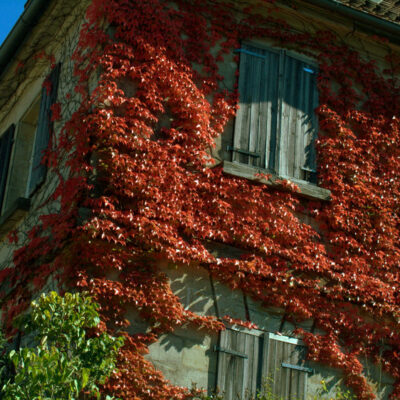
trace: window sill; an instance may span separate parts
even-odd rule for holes
[[[26,198],[20,197],[10,206],[4,214],[0,216],[0,241],[13,229],[14,229],[18,222],[26,215],[30,208],[31,203],[30,199]]]
[[[299,190],[299,194],[310,199],[314,199],[327,201],[331,199],[331,193],[328,189],[322,188],[307,182],[293,178],[285,177],[281,177],[271,173],[263,169],[233,162],[225,161],[223,163],[223,171],[228,174],[244,178],[266,184],[273,187],[280,187],[281,185],[279,181],[284,180],[288,180],[298,186]],[[261,178],[257,176],[259,174],[267,174],[271,177],[269,179]]]

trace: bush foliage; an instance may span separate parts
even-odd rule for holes
[[[63,298],[54,292],[43,295],[31,304],[31,311],[18,321],[19,326],[24,332],[33,334],[34,340],[38,344],[33,347],[26,347],[6,353],[0,366],[6,367],[7,358],[11,361],[15,372],[13,378],[7,380],[3,386],[1,398],[5,400],[31,399],[38,400],[70,400],[96,397],[98,400],[102,397],[98,385],[104,384],[106,380],[115,370],[116,359],[119,348],[123,345],[123,337],[116,338],[99,329],[100,319],[97,311],[98,305],[85,295],[67,293]]]

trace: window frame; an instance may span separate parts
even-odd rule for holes
[[[25,137],[21,137],[23,128],[23,124],[32,125],[26,122],[28,116],[32,111],[35,106],[39,103],[39,107],[40,109],[41,92],[38,92],[21,117],[15,125],[14,141],[9,162],[9,168],[6,185],[3,206],[0,210],[0,215],[7,213],[9,209],[13,208],[15,203],[19,201],[19,199],[29,199],[30,197],[28,192],[29,182],[32,166],[34,146],[38,122],[39,110],[33,133],[29,133],[32,137],[32,142],[29,147],[27,156],[28,160],[28,164],[24,179],[25,181],[24,190],[20,192],[20,196],[18,196],[12,201],[9,200],[12,181],[14,177],[11,175],[15,174],[14,169],[15,168],[17,147],[20,143],[25,141]]]
[[[299,398],[306,399],[308,394],[307,380],[309,374],[313,374],[314,370],[306,365],[306,359],[301,353],[307,350],[302,340],[296,338],[269,332],[228,327],[219,333],[218,345],[214,346],[214,351],[217,352],[216,389],[225,394],[226,400],[232,400],[250,393],[254,395],[258,392],[262,394],[264,379],[270,380],[268,389],[280,398],[281,395],[285,396],[292,391],[292,384],[296,379],[293,375],[297,377],[296,399],[299,395],[298,390],[303,388]],[[279,367],[271,366],[269,358],[271,346],[275,341],[275,356],[278,344],[287,344],[285,351],[280,354]],[[295,363],[296,356],[301,359],[295,364],[290,363],[289,357],[294,358]],[[304,380],[301,385],[299,376]],[[291,354],[286,353],[292,347]],[[266,378],[270,374],[272,378]],[[239,393],[234,391],[239,389]]]
[[[265,157],[259,165],[253,165],[257,162],[250,161],[251,157],[260,157],[263,152],[243,151],[238,144],[243,136],[243,128],[237,120],[243,116],[236,116],[233,132],[232,146],[228,146],[227,150],[231,152],[232,156],[232,161],[224,161],[224,172],[232,175],[244,177],[253,180],[257,180],[275,186],[280,186],[279,180],[287,180],[296,184],[300,190],[300,194],[313,199],[330,200],[330,191],[320,187],[306,179],[301,179],[291,176],[285,172],[287,169],[284,158],[283,143],[285,136],[281,130],[283,97],[282,88],[285,77],[283,75],[283,68],[284,58],[289,57],[306,65],[302,68],[308,67],[313,69],[315,75],[318,75],[318,66],[315,60],[303,55],[288,49],[278,48],[269,45],[255,40],[250,41],[244,41],[240,49],[236,50],[237,53],[251,54],[251,51],[246,51],[246,46],[250,46],[257,49],[268,52],[265,56],[259,55],[266,60],[269,54],[275,54],[278,58],[278,75],[279,81],[277,85],[279,91],[276,95],[277,108],[274,112],[276,123],[276,127],[274,124],[276,142],[273,156],[275,159],[273,167],[267,165],[269,161],[267,153],[270,149],[265,149]],[[245,163],[240,161],[240,153],[247,153],[249,162]],[[318,130],[318,125],[317,116],[313,121],[315,140]],[[305,177],[310,170],[299,164],[296,168],[304,171]],[[271,179],[260,179],[256,176],[260,174],[268,174]],[[302,153],[302,164],[304,164],[305,146],[303,140]],[[317,93],[316,78],[311,88],[313,92]],[[239,86],[240,84],[240,69],[243,68],[241,60],[239,63]],[[248,138],[249,143],[252,135],[249,130]],[[264,141],[273,139],[268,136]],[[245,69],[242,74],[248,71]],[[268,135],[272,136],[272,132]]]
[[[11,124],[5,131],[1,133],[0,137],[0,141],[3,141],[5,139],[6,135],[10,135],[9,141],[7,144],[6,152],[7,153],[3,154],[5,158],[3,168],[0,172],[0,216],[2,215],[5,205],[7,198],[8,188],[10,175],[10,171],[12,164],[14,150],[14,146],[16,138],[16,124]],[[2,147],[0,144],[0,152],[2,151]]]
[[[35,96],[18,121],[2,132],[0,137],[7,133],[11,127],[14,127],[13,137],[8,159],[7,169],[3,196],[0,206],[0,239],[29,211],[32,197],[45,180],[47,171],[46,166],[40,163],[43,156],[43,151],[48,145],[53,128],[53,123],[51,119],[51,107],[57,100],[61,65],[59,62],[50,72],[43,82],[50,81],[51,85],[50,92],[42,82],[41,88]],[[12,182],[18,174],[14,170],[16,167],[16,152],[18,144],[24,142],[26,138],[22,137],[23,123],[31,124],[26,122],[28,118],[29,114],[39,102],[34,130],[25,134],[32,137],[32,141],[29,145],[29,149],[25,151],[25,155],[29,160],[28,164],[24,170],[24,180],[23,187],[15,189],[17,194],[11,194],[11,188]],[[36,175],[33,181],[32,175]],[[38,171],[33,171],[35,167]]]
[[[302,357],[302,365],[294,364],[287,359],[292,356],[286,353],[292,346],[291,352],[298,355],[306,350],[304,343],[299,339],[282,335],[278,335],[270,332],[263,334],[263,340],[262,375],[267,377],[272,381],[271,390],[275,396],[285,398],[289,396],[294,399],[305,400],[308,394],[308,374],[313,374],[314,370],[304,365],[306,358]],[[276,358],[277,347],[281,344],[287,345],[287,349],[282,349],[282,353],[279,357],[284,359],[278,360],[278,365],[273,368],[269,363],[269,356],[273,342],[275,342],[275,364]],[[295,389],[296,394],[293,395],[292,383],[297,381],[297,387]],[[301,385],[300,380],[304,380]]]
[[[218,391],[223,392],[225,400],[234,400],[238,398],[244,398],[245,394],[250,392],[255,396],[259,383],[259,361],[258,359],[260,347],[260,332],[250,332],[237,329],[227,328],[223,331],[220,331],[218,339],[218,345],[214,346],[214,350],[217,354],[216,386]],[[242,341],[236,342],[237,338],[242,338]],[[238,389],[240,392],[233,393]]]
[[[57,102],[59,82],[61,70],[61,63],[57,63],[44,80],[44,82],[49,81],[50,83],[50,90],[45,86],[42,87],[40,98],[40,103],[38,119],[32,151],[32,156],[27,185],[27,190],[26,194],[28,197],[32,197],[39,187],[43,184],[46,179],[47,171],[47,167],[42,163],[43,153],[49,145],[53,128],[52,114],[51,107]]]

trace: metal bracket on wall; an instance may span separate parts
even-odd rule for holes
[[[264,59],[268,58],[265,55],[254,52],[246,49],[240,48],[234,50],[234,53],[243,53],[257,57]]]
[[[228,145],[227,147],[227,151],[231,151],[246,155],[257,158],[258,158],[262,155],[260,153],[252,152],[247,151],[235,148],[232,147]]]
[[[214,351],[217,351],[225,353],[242,358],[248,359],[248,355],[236,351],[223,348],[218,346],[214,346]]]
[[[303,371],[309,373],[314,373],[314,370],[311,368],[300,366],[286,363],[282,363],[281,366],[285,368],[295,369],[296,370]]]

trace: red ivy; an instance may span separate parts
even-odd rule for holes
[[[110,329],[127,329],[126,310],[133,306],[150,325],[147,333],[128,336],[120,357],[119,374],[104,388],[118,397],[137,399],[181,399],[191,395],[187,390],[169,385],[144,357],[149,343],[187,322],[210,330],[223,330],[222,322],[185,310],[158,266],[161,259],[182,266],[203,268],[232,289],[239,289],[264,305],[283,308],[289,320],[313,319],[323,334],[301,332],[309,349],[309,358],[343,370],[346,382],[362,400],[375,398],[363,375],[359,355],[379,361],[397,380],[392,398],[400,397],[400,339],[399,335],[400,297],[399,197],[400,193],[400,103],[398,86],[390,73],[400,65],[392,56],[386,78],[375,66],[341,43],[331,32],[295,34],[286,23],[273,17],[273,1],[261,1],[271,12],[259,17],[255,8],[244,10],[241,19],[232,15],[231,7],[206,0],[176,1],[176,8],[161,0],[92,0],[74,57],[76,74],[80,80],[75,90],[82,95],[82,105],[65,125],[49,159],[61,181],[52,198],[60,200],[61,211],[41,218],[41,228],[32,230],[29,242],[14,254],[15,267],[0,273],[0,281],[10,279],[15,288],[5,306],[9,319],[26,308],[31,297],[30,283],[40,287],[50,275],[63,285],[74,285],[89,290],[102,306],[103,319]],[[331,189],[332,202],[301,202],[295,191],[278,191],[224,174],[220,167],[208,168],[210,158],[207,152],[235,114],[238,94],[220,90],[219,64],[244,38],[267,37],[281,47],[290,46],[316,58],[319,64],[319,116],[321,134],[318,143],[320,186]],[[209,240],[244,249],[247,255],[239,259],[217,258],[206,249]],[[309,214],[318,222],[318,231],[296,219],[295,211]],[[58,166],[62,154],[68,155],[69,179],[63,179]],[[89,93],[87,85],[90,74],[102,71],[96,90]],[[111,39],[104,28],[104,17],[114,32]],[[53,117],[58,120],[61,109],[53,107]],[[95,159],[96,180],[91,179]]]

